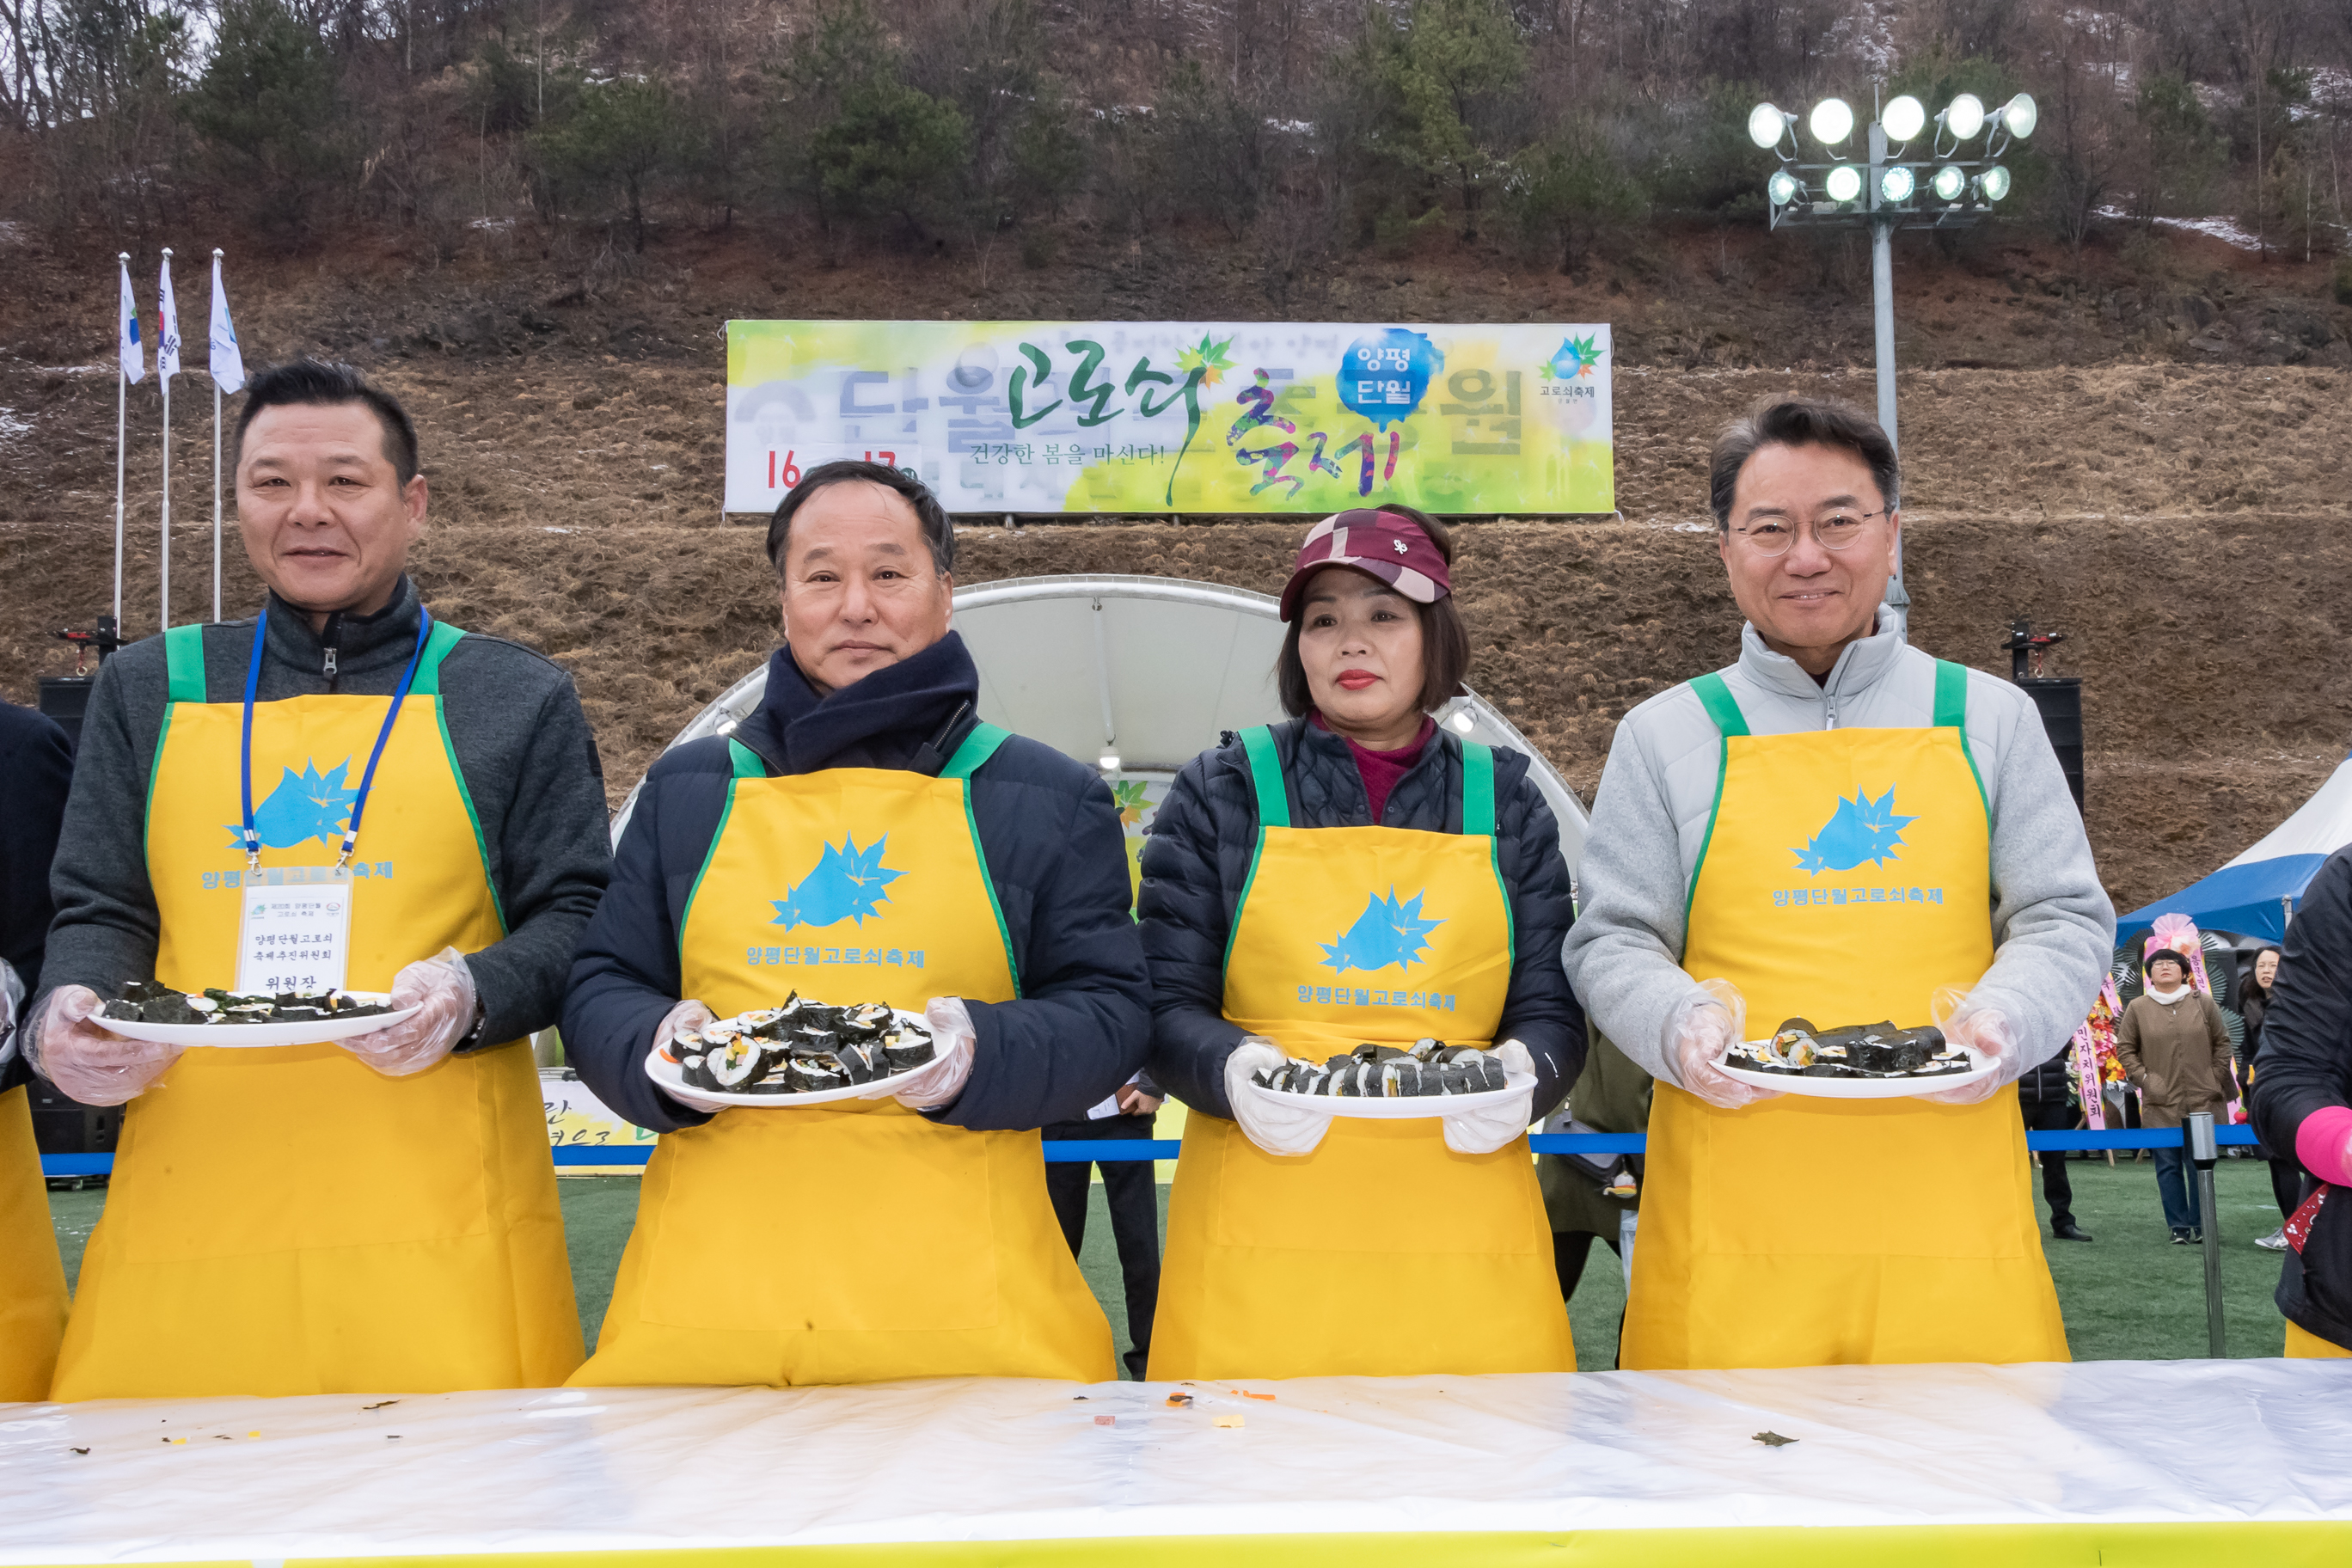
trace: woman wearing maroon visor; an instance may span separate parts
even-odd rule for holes
[[[1560,969],[1559,946],[1572,918],[1569,873],[1526,755],[1463,742],[1430,717],[1461,690],[1469,642],[1451,596],[1452,541],[1444,527],[1408,508],[1338,513],[1309,532],[1280,604],[1288,628],[1276,671],[1288,723],[1246,731],[1185,765],[1160,807],[1143,855],[1139,913],[1155,989],[1151,1075],[1192,1109],[1173,1193],[1149,1376],[1162,1379],[1575,1370],[1575,1360],[1525,1130],[1572,1084],[1586,1051],[1583,1017]],[[1333,1114],[1368,1095],[1417,1115],[1388,1120]]]

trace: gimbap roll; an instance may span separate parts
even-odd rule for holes
[[[765,1062],[766,1055],[756,1042],[746,1037],[710,1046],[705,1054],[706,1068],[715,1087],[723,1091],[737,1092],[759,1077]]]

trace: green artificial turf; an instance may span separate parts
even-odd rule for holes
[[[2201,1249],[2170,1245],[2158,1197],[2153,1165],[2121,1156],[2112,1171],[2102,1159],[2070,1163],[2077,1224],[2097,1239],[2088,1244],[2050,1241],[2036,1174],[2037,1211],[2075,1360],[2200,1358],[2208,1354]],[[2279,1257],[2252,1245],[2279,1225],[2264,1165],[2249,1158],[2222,1161],[2216,1170],[2228,1351],[2231,1356],[2277,1356],[2284,1346],[2284,1324],[2272,1300]],[[584,1337],[593,1347],[635,1212],[636,1177],[566,1177],[559,1183]],[[1622,1269],[1613,1255],[1595,1245],[1570,1310],[1582,1371],[1612,1367],[1624,1297]],[[1095,1185],[1080,1268],[1104,1307],[1121,1355],[1129,1348],[1120,1278],[1102,1186]],[[78,1273],[82,1248],[103,1204],[104,1189],[51,1192],[51,1207],[69,1279]],[[1826,1191],[1798,1198],[1834,1205],[1835,1194]],[[1169,1187],[1160,1186],[1163,1232]]]

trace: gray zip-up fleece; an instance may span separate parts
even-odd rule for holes
[[[509,926],[507,937],[466,957],[486,1012],[482,1043],[513,1040],[555,1021],[573,948],[609,878],[611,855],[600,760],[569,675],[536,652],[498,638],[468,634],[441,665],[441,692],[451,746],[482,826],[490,878]],[[79,984],[107,995],[118,983],[152,975],[160,921],[145,859],[146,801],[168,701],[164,640],[157,636],[124,648],[105,662],[91,693],[50,884],[57,907],[40,979],[45,989]],[[414,649],[421,602],[404,575],[389,605],[373,616],[332,615],[322,636],[302,613],[271,595],[257,701],[320,694],[391,695]],[[249,619],[206,626],[204,643],[208,702],[242,703],[255,624]],[[377,790],[397,790],[400,781],[378,774]],[[26,1048],[37,1066],[38,1040]]]
[[[1678,966],[1686,938],[1687,892],[1712,817],[1719,768],[1719,732],[1688,682],[1644,701],[1619,724],[1599,787],[1579,874],[1580,913],[1562,945],[1565,969],[1594,1025],[1651,1074],[1679,1083],[1666,1058],[1665,1025],[1700,981]],[[2116,917],[2096,872],[2082,821],[2031,698],[2011,683],[1971,668],[1967,687],[1966,742],[1981,777],[1990,815],[1991,923],[1996,959],[1971,995],[2000,1011],[2017,1030],[2028,1067],[2054,1054],[2081,1023],[2110,961]],[[1755,735],[1841,728],[1925,728],[1933,722],[1934,659],[1885,630],[1846,647],[1824,684],[1766,647],[1752,626],[1743,627],[1740,659],[1722,673]],[[1748,1019],[1750,1036],[1779,1021]]]

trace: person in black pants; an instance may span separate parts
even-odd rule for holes
[[[2072,1131],[2080,1117],[2071,1097],[2070,1079],[2072,1051],[2068,1047],[2028,1072],[2019,1080],[2019,1102],[2026,1131]],[[2052,1235],[2058,1239],[2089,1242],[2095,1238],[2076,1226],[2071,1209],[2072,1193],[2064,1150],[2044,1150],[2037,1154],[2042,1173],[2044,1194],[2051,1210]]]
[[[1144,1379],[1160,1273],[1160,1215],[1155,1164],[1150,1161],[1049,1163],[1045,1168],[1049,1196],[1074,1258],[1082,1255],[1092,1171],[1100,1169],[1123,1280],[1130,1347],[1123,1359],[1132,1379]],[[1163,1093],[1140,1074],[1083,1120],[1054,1123],[1041,1129],[1045,1141],[1150,1140]]]
[[[2244,1044],[2241,1060],[2241,1090],[2250,1112],[2263,1026],[2281,960],[2280,949],[2265,947],[2254,954],[2251,978],[2240,988],[2240,1009],[2244,1024]],[[2284,1156],[2258,1142],[2253,1152],[2267,1161],[2274,1199],[2283,1219],[2280,1226],[2256,1241],[2256,1246],[2273,1251],[2284,1250],[2288,1245],[2283,1226],[2300,1205],[2304,1172],[2290,1149]]]

